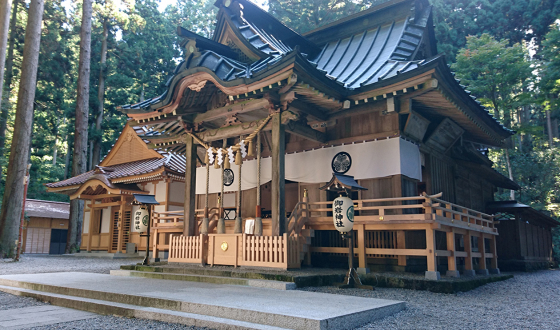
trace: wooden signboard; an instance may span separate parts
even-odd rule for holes
[[[460,138],[464,131],[461,127],[450,119],[446,117],[438,126],[431,135],[426,142],[426,146],[427,145],[433,148],[442,152],[446,152],[450,147],[454,145],[456,141]]]
[[[430,121],[426,119],[417,113],[410,111],[407,121],[404,128],[404,133],[420,142],[422,141],[430,123]]]

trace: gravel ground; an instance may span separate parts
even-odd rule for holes
[[[334,287],[304,288],[303,290],[310,291],[407,301],[407,310],[360,328],[358,330],[375,329],[491,329],[560,329],[560,270],[550,270],[531,273],[515,273],[514,279],[488,284],[468,292],[455,294],[441,294],[424,291],[417,291],[401,289],[377,288],[374,292],[356,289],[339,289]]]
[[[379,329],[454,329],[459,327],[463,329],[560,329],[560,269],[530,273],[515,273],[514,279],[488,284],[468,292],[455,294],[442,294],[420,291],[386,288],[378,288],[374,291],[354,289],[339,289],[335,287],[309,287],[301,290],[405,301],[408,309],[397,314],[367,325],[355,330]],[[23,256],[21,262],[15,263],[5,260],[0,260],[0,275],[7,274],[76,271],[107,273],[112,269],[118,269],[120,265],[136,263],[136,260],[118,260],[70,257],[47,257]],[[34,329],[204,329],[153,321],[106,316],[100,316],[89,320],[62,323],[52,326]],[[30,298],[14,296],[0,292],[0,310],[35,306],[43,303]]]
[[[0,259],[0,275],[19,274],[45,273],[60,272],[85,272],[109,274],[110,270],[119,269],[121,265],[126,265],[138,263],[142,259],[114,259],[92,258],[65,256],[67,257],[47,256],[36,256],[22,255],[19,262],[14,262],[10,259]]]
[[[53,325],[30,328],[34,330],[44,330],[59,329],[63,330],[78,329],[96,330],[101,329],[112,329],[116,330],[129,329],[174,329],[181,329],[202,330],[208,328],[202,328],[162,322],[138,319],[133,319],[111,316],[102,316],[80,321],[66,322]]]

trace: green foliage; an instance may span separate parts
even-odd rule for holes
[[[526,92],[533,79],[531,65],[527,50],[519,43],[509,46],[508,40],[498,41],[493,37],[485,33],[479,37],[473,36],[467,38],[466,48],[460,50],[457,56],[457,62],[452,65],[452,69],[457,72],[457,76],[480,100],[486,106],[493,110],[495,117],[501,119],[505,126],[511,128],[514,111],[530,102]]]
[[[533,42],[538,49],[544,36],[548,30],[548,26],[553,23],[560,13],[560,1],[556,0],[543,1],[533,0],[430,0],[433,6],[435,31],[439,52],[445,53],[452,63],[458,50],[466,46],[466,36],[480,36],[485,33],[492,35],[497,39],[507,39],[512,44],[524,42]]]
[[[550,26],[550,31],[546,34],[543,42],[542,57],[542,65],[540,69],[540,74],[541,78],[539,86],[543,93],[545,102],[545,106],[547,110],[560,109],[560,25],[560,21],[558,21]]]
[[[301,33],[307,32],[346,16],[357,12],[366,7],[366,5],[359,1],[343,0],[268,0],[269,12],[280,21],[290,28]]]

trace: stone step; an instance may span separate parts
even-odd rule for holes
[[[271,280],[260,280],[254,279],[236,278],[221,276],[198,275],[194,274],[182,274],[158,272],[135,271],[131,270],[111,270],[109,275],[118,276],[128,276],[150,278],[155,279],[172,280],[185,281],[200,282],[216,284],[235,285],[247,286],[265,288],[280,290],[292,290],[296,289],[296,284],[292,282],[277,281]]]
[[[248,279],[253,279],[270,280],[286,282],[294,282],[294,276],[267,272],[260,269],[251,269],[247,267],[245,272],[238,272],[234,270],[220,269],[209,267],[205,267],[198,265],[190,265],[189,267],[185,267],[182,265],[176,265],[168,264],[163,267],[159,265],[152,266],[132,265],[125,265],[121,266],[121,270],[133,270],[147,272],[182,274],[203,275],[209,276],[226,277]]]
[[[282,330],[288,329],[278,327],[249,322],[240,321],[226,318],[191,313],[151,307],[143,307],[130,304],[118,303],[95,299],[85,298],[20,288],[5,286],[0,285],[0,291],[16,295],[30,297],[49,303],[52,305],[64,307],[106,315],[114,315],[124,317],[153,320],[171,323],[177,323],[192,326],[224,330],[235,329]]]
[[[252,329],[258,325],[294,329],[313,329],[322,330],[354,328],[400,311],[406,306],[404,302],[293,290],[275,290],[246,286],[214,284],[163,280],[139,277],[126,277],[103,274],[69,272],[65,273],[0,275],[0,284],[5,291],[20,289],[35,291],[28,293],[62,307],[70,307],[100,313],[163,320],[170,322],[190,322],[213,328],[221,328],[209,323],[230,324],[234,321],[246,322],[257,325],[245,326]],[[198,321],[206,317],[215,318]],[[114,305],[124,304],[129,306]]]

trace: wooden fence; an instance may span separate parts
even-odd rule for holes
[[[170,240],[170,245],[168,261],[171,262],[194,263],[205,263],[205,256],[207,249],[207,238],[205,235],[193,236],[177,236],[171,235]]]
[[[249,236],[244,234],[242,238],[242,259],[239,265],[279,268],[287,269],[290,268],[299,268],[298,236],[289,236],[285,234],[282,236]]]

